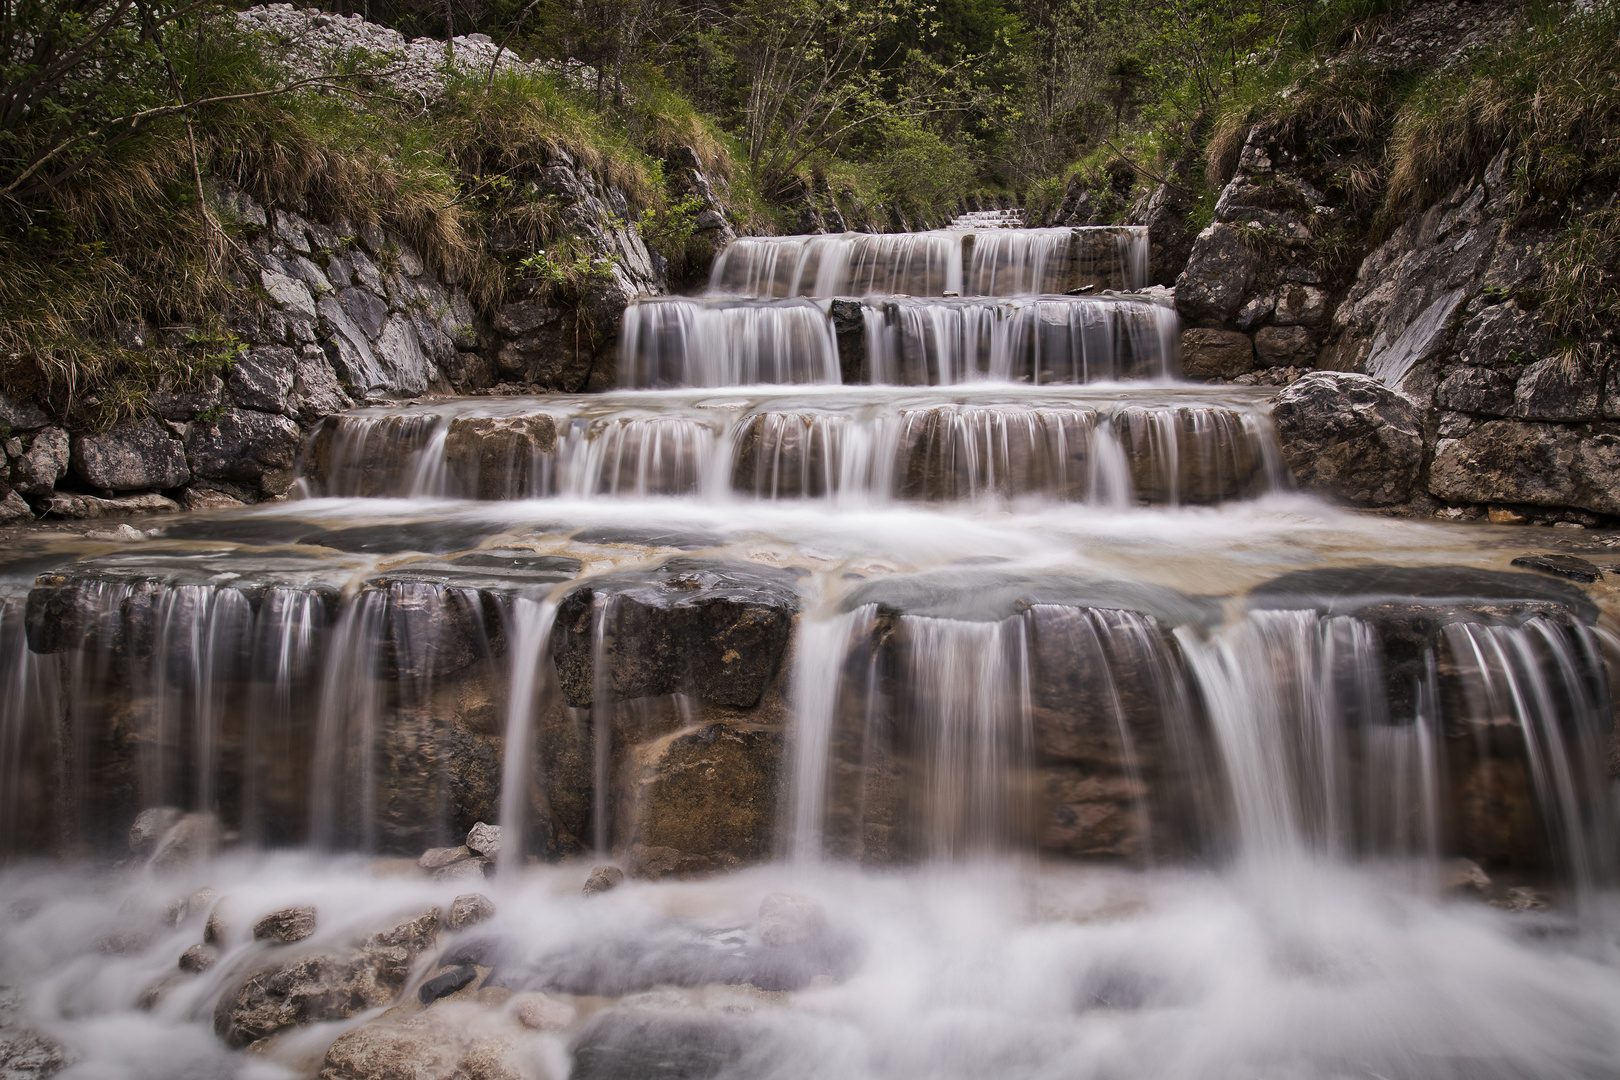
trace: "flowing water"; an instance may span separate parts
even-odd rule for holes
[[[287,1030],[242,1054],[213,1035],[215,1005],[278,948],[249,938],[258,917],[289,905],[315,905],[321,949],[476,888],[496,904],[491,920],[440,945],[479,948],[481,989],[421,1012],[506,1042],[524,1077],[1598,1078],[1620,1074],[1620,979],[1610,752],[1615,609],[1608,579],[1586,589],[1509,566],[1544,533],[1357,516],[1292,492],[1269,430],[1266,391],[1176,384],[1174,309],[1142,291],[1146,236],[1130,230],[1019,230],[976,219],[932,234],[743,239],[718,260],[708,297],[642,302],[628,314],[615,393],[417,402],[332,417],[307,447],[298,501],[164,520],[150,539],[123,545],[34,532],[0,558],[0,1046],[27,1028],[62,1045],[78,1077],[312,1076],[331,1042],[382,1009]],[[126,836],[138,810],[191,811],[218,855],[130,857]],[[504,829],[490,876],[438,881],[413,864],[424,849],[457,845],[480,819]],[[551,1032],[520,1027],[505,995],[543,990],[574,1019]],[[612,861],[641,874],[608,894],[580,895],[591,866]],[[218,963],[198,974],[178,968],[213,911]],[[432,950],[416,959],[405,995],[439,967]],[[1590,533],[1582,552],[1605,568],[1620,561]],[[814,915],[783,938],[781,905]]]

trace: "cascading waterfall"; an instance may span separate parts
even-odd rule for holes
[[[1608,594],[1512,567],[1530,532],[1393,521],[1345,512],[1293,491],[1270,429],[1268,389],[1177,384],[1175,309],[1146,285],[1148,240],[1142,229],[1020,229],[1001,211],[977,211],[946,231],[741,239],[717,257],[708,296],[638,301],[625,314],[618,392],[400,403],[327,418],[305,448],[298,500],[81,536],[26,531],[0,559],[0,931],[0,954],[38,1023],[85,1055],[84,1076],[307,1074],[330,1040],[420,1027],[445,1054],[489,1031],[528,1055],[512,1075],[640,1076],[649,1060],[686,1074],[920,1077],[1608,1076],[1620,1051],[1620,977],[1610,950],[1615,874],[1609,671],[1620,659]],[[247,1026],[240,1000],[278,963],[317,980],[388,963],[399,989],[254,1041],[250,1070],[207,1024]],[[318,908],[316,936],[294,949],[253,937],[262,917],[304,903]],[[437,906],[438,942],[405,962],[375,934]],[[462,845],[477,825],[500,827],[494,861]],[[601,897],[614,881],[606,862],[643,881]]]

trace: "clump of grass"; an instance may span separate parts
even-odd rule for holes
[[[1426,82],[1403,108],[1390,147],[1388,210],[1395,216],[1427,206],[1467,178],[1479,175],[1500,149],[1510,148],[1509,172],[1519,210],[1567,199],[1586,186],[1614,184],[1620,173],[1620,6],[1607,2],[1587,12],[1547,12],[1503,48],[1477,58],[1466,70]]]

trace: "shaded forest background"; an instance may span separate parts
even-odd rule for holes
[[[248,33],[221,0],[0,0],[0,380],[99,426],[140,411],[142,390],[161,377],[182,383],[231,364],[238,349],[221,314],[243,284],[235,227],[210,199],[218,184],[357,224],[379,222],[407,237],[489,311],[516,277],[541,278],[564,295],[600,269],[525,187],[537,161],[560,149],[621,191],[650,245],[679,265],[697,207],[669,180],[675,155],[691,147],[741,233],[794,232],[794,203],[812,191],[938,223],[975,192],[1039,211],[1079,184],[1112,190],[1117,221],[1165,181],[1180,195],[1189,233],[1207,223],[1249,128],[1261,120],[1287,124],[1324,148],[1356,213],[1336,219],[1329,255],[1354,260],[1393,216],[1412,212],[1511,141],[1527,149],[1517,175],[1528,213],[1557,214],[1560,200],[1620,176],[1620,19],[1615,2],[1516,4],[1523,30],[1452,70],[1427,72],[1359,61],[1356,52],[1413,5],[1412,0],[893,0],[333,0],[325,9],[364,17],[415,38],[479,33],[542,70],[448,73],[445,91],[431,102],[390,97],[377,79],[392,59],[354,51],[314,77],[281,66],[279,44]],[[1620,215],[1583,216],[1568,278],[1570,322],[1600,317],[1620,303],[1614,263]],[[514,226],[527,243],[502,254],[487,242],[496,227]],[[169,328],[156,344],[124,341],[132,324]]]

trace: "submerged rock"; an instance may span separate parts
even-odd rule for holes
[[[278,911],[266,916],[257,922],[253,929],[253,940],[290,944],[312,936],[316,928],[316,909],[312,907],[297,907]]]
[[[524,1075],[510,1056],[513,1031],[505,1030],[481,1009],[468,1005],[457,1008],[452,1003],[410,1016],[386,1015],[340,1036],[328,1050],[318,1076],[319,1080],[519,1080]]]
[[[624,881],[625,874],[618,866],[607,865],[594,868],[582,888],[582,894],[588,896],[612,890]]]
[[[551,642],[566,703],[577,708],[591,704],[595,695],[595,632],[598,618],[611,618],[612,626],[604,645],[608,691],[613,701],[683,692],[720,705],[754,707],[776,676],[799,603],[791,572],[750,563],[674,557],[646,577],[616,576],[595,579],[572,590],[559,605]]]
[[[392,1002],[404,987],[415,959],[435,941],[439,925],[439,912],[431,910],[372,936],[354,947],[322,949],[305,953],[253,971],[222,996],[213,1014],[214,1031],[232,1048],[242,1048],[287,1028],[315,1022],[343,1019]]]

